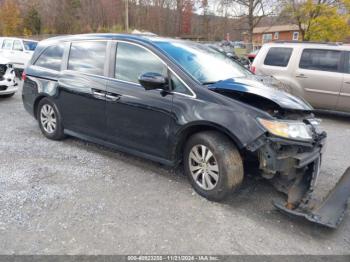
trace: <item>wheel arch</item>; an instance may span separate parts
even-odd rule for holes
[[[34,101],[33,112],[35,119],[37,119],[37,114],[38,106],[40,102],[43,98],[48,98],[50,97],[46,94],[39,94],[35,99]]]
[[[226,128],[215,123],[209,122],[197,122],[186,126],[179,131],[177,137],[173,152],[173,155],[176,163],[179,163],[182,159],[183,151],[186,144],[186,143],[190,137],[197,133],[207,131],[216,131],[223,134],[229,138],[237,148],[239,151],[243,150],[244,146],[238,138],[231,132]]]

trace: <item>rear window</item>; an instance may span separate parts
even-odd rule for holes
[[[57,71],[60,71],[62,62],[62,59],[64,51],[64,46],[63,44],[61,45],[47,47],[44,52],[43,52],[35,63],[35,65]]]
[[[291,48],[277,47],[273,47],[269,49],[269,50],[264,61],[265,66],[266,65],[282,67],[286,67],[288,65],[293,49]]]
[[[24,40],[23,43],[25,50],[29,51],[33,51],[35,50],[38,43],[38,42]]]
[[[69,58],[68,69],[85,73],[103,76],[107,42],[95,41],[91,41],[89,42],[76,42],[72,43]]]
[[[341,56],[341,51],[330,50],[314,49],[304,49],[301,58],[300,62],[299,67],[303,69],[316,70],[325,71],[336,72],[340,71],[339,68]]]

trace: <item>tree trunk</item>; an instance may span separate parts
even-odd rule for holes
[[[182,11],[183,5],[183,0],[177,0],[177,36],[181,36],[182,30],[182,19],[183,11],[182,13],[183,9]]]
[[[253,0],[249,0],[249,4],[248,21],[248,42],[246,48],[248,53],[249,52],[253,50],[253,34],[254,24],[253,3],[254,5]]]

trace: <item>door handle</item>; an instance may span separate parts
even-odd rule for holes
[[[343,83],[347,84],[350,84],[350,81],[346,81]]]
[[[107,99],[114,102],[114,101],[118,101],[121,97],[122,96],[118,94],[108,93],[107,92],[106,97]]]
[[[92,93],[96,98],[103,99],[106,97],[106,92],[99,90],[92,89]]]
[[[295,76],[298,78],[309,78],[305,75],[303,74],[299,74]]]

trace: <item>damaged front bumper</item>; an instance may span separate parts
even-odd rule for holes
[[[312,222],[326,226],[331,228],[335,228],[339,225],[343,218],[345,214],[347,207],[348,200],[350,193],[350,168],[348,168],[342,176],[335,186],[322,201],[318,201],[312,198],[312,191],[309,192],[296,208],[292,209],[288,208],[288,206],[281,203],[275,202],[274,205],[281,211],[293,216],[303,217]]]
[[[285,203],[274,202],[275,207],[287,214],[305,218],[308,220],[328,227],[335,228],[339,225],[346,211],[348,199],[350,195],[350,168],[346,171],[336,185],[322,201],[314,199],[313,194],[317,179],[320,173],[320,167],[322,159],[322,155],[325,149],[326,136],[325,132],[317,134],[312,142],[302,142],[269,136],[262,137],[249,146],[248,151],[256,152],[259,160],[259,168],[262,172],[262,176],[270,180],[277,190],[286,193],[288,197]]]
[[[15,74],[14,70],[12,66],[7,64],[0,64],[0,96],[3,95],[7,95],[15,93],[18,89],[18,85],[15,78]]]

